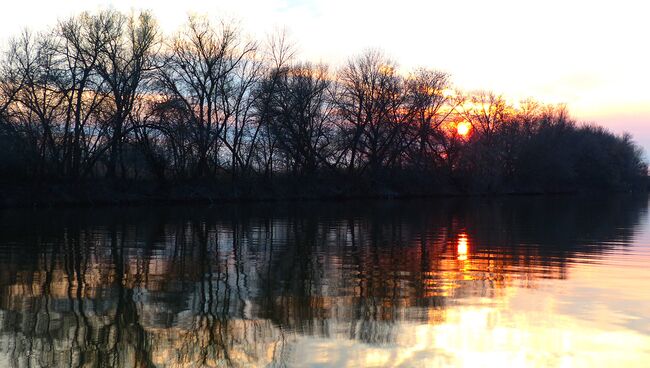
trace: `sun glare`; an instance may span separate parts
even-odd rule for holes
[[[462,123],[458,123],[456,129],[457,129],[457,133],[462,136],[466,136],[469,134],[471,127],[471,125],[467,122],[460,122]]]

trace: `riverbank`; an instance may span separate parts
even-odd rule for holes
[[[41,186],[0,185],[0,208],[27,207],[66,207],[159,204],[190,204],[232,202],[280,201],[291,200],[338,200],[360,198],[402,198],[418,196],[443,196],[460,194],[452,191],[419,191],[400,188],[396,190],[382,185],[347,184],[340,182],[314,179],[310,180],[293,180],[279,179],[271,182],[262,180],[244,181],[234,184],[211,181],[192,181],[161,185],[154,182],[122,182],[112,183],[99,181],[84,183],[60,183]]]
[[[279,178],[272,180],[241,180],[236,183],[211,180],[179,182],[162,185],[156,182],[140,181],[121,181],[117,182],[95,181],[80,183],[57,183],[45,185],[28,185],[8,184],[0,185],[0,208],[24,208],[120,206],[126,205],[181,204],[210,204],[230,202],[258,202],[365,199],[398,199],[436,197],[455,197],[513,195],[542,195],[586,193],[621,193],[621,190],[596,190],[592,188],[580,190],[575,188],[551,191],[546,190],[501,188],[497,190],[485,190],[457,189],[446,183],[424,183],[406,180],[398,181],[374,182],[369,180],[351,181],[317,178],[302,179],[288,178]],[[646,191],[647,188],[636,188],[635,191]]]

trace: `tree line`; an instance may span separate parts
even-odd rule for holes
[[[641,152],[629,135],[617,136],[598,126],[581,124],[572,119],[564,106],[548,105],[529,100],[514,105],[493,92],[455,92],[449,74],[424,67],[403,74],[394,60],[377,50],[365,50],[337,68],[298,60],[295,49],[282,32],[273,35],[263,42],[250,39],[233,23],[212,21],[194,15],[174,36],[164,37],[150,12],[126,14],[111,10],[72,16],[42,33],[25,32],[10,41],[0,66],[0,182],[38,184],[57,182],[83,183],[91,181],[156,183],[162,185],[196,181],[234,184],[303,178],[355,186],[360,190],[376,188],[415,192],[557,192],[587,189],[628,190],[643,185],[648,171]]]

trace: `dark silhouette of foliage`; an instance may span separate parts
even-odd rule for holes
[[[10,43],[0,66],[0,180],[3,184],[37,188],[66,184],[90,187],[97,183],[123,189],[136,182],[142,187],[176,188],[175,197],[335,196],[404,194],[628,191],[646,187],[647,167],[641,152],[629,135],[617,136],[598,126],[581,124],[572,119],[564,106],[550,106],[528,100],[515,107],[494,92],[453,92],[449,74],[425,68],[402,75],[396,62],[377,50],[364,51],[337,69],[296,60],[294,49],[283,33],[275,34],[266,44],[247,39],[233,24],[212,22],[193,16],[175,36],[163,38],[152,15],[146,12],[127,15],[112,10],[76,15],[39,34],[25,32]]]

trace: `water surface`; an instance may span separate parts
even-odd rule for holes
[[[300,203],[182,207],[146,207],[122,209],[10,210],[0,211],[0,367],[243,367],[274,366],[318,367],[555,366],[650,366],[650,227],[647,197],[621,196],[609,198],[545,197],[325,203]]]

